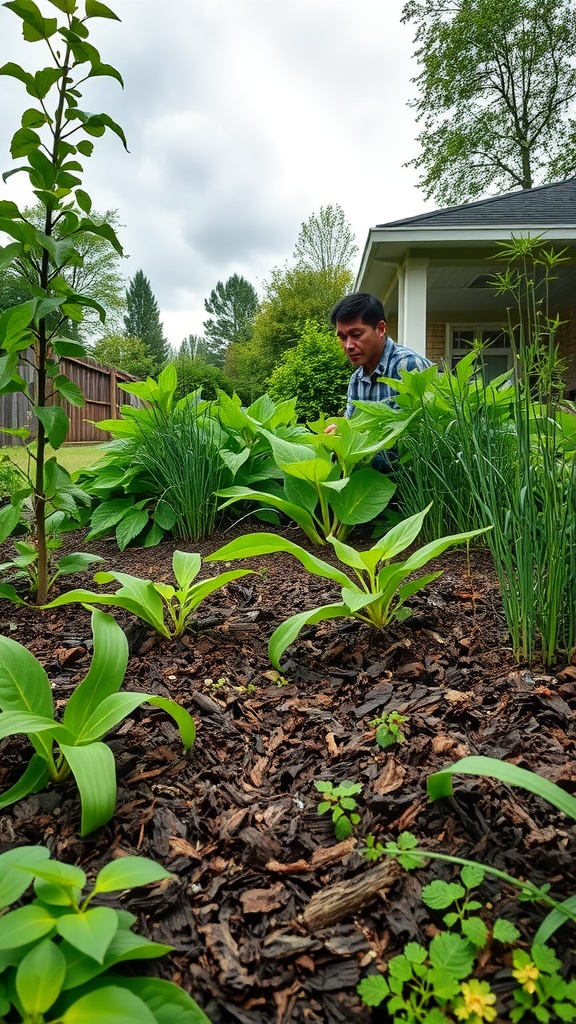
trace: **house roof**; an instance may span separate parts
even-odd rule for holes
[[[565,181],[510,193],[458,206],[436,210],[413,217],[377,225],[369,231],[355,286],[357,290],[370,292],[381,297],[388,312],[394,315],[403,299],[398,284],[405,272],[411,281],[425,269],[427,280],[426,304],[428,315],[433,314],[440,318],[449,311],[476,315],[482,306],[476,281],[498,268],[495,259],[499,244],[508,242],[515,236],[531,235],[542,239],[564,258],[553,282],[554,300],[560,307],[573,303],[576,257],[576,176]],[[500,299],[503,310],[508,299],[503,295]]]
[[[457,206],[436,210],[416,216],[377,225],[377,228],[408,227],[434,228],[487,226],[491,225],[508,226],[537,227],[568,225],[576,226],[576,177],[567,180],[526,190],[521,190]]]

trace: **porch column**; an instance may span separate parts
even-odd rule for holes
[[[398,319],[398,343],[406,346],[422,355],[426,355],[427,274],[429,259],[408,258],[399,271],[398,286],[399,290]]]

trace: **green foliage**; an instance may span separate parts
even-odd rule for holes
[[[380,434],[388,446],[391,435],[395,438],[398,459],[394,462],[392,478],[397,485],[397,502],[404,515],[412,515],[433,500],[433,506],[424,526],[424,535],[428,540],[447,532],[460,531],[485,525],[486,521],[470,483],[469,464],[479,451],[490,458],[499,474],[508,479],[516,474],[517,458],[513,414],[514,388],[508,385],[510,372],[486,384],[477,369],[477,353],[471,352],[460,360],[454,370],[441,372],[436,364],[417,374],[401,371],[401,379],[393,382],[397,392],[394,409],[384,403],[358,402],[353,424]]]
[[[200,403],[198,395],[192,394],[176,402],[177,378],[173,362],[163,370],[156,381],[150,378],[142,382],[119,385],[126,392],[136,395],[146,404],[142,407],[122,406],[120,418],[99,422],[99,427],[110,432],[116,440],[106,445],[106,452],[101,462],[82,475],[82,485],[98,503],[91,515],[88,541],[115,531],[117,543],[121,549],[134,542],[149,546],[157,544],[168,530],[181,539],[199,540],[212,533],[217,505],[215,494],[220,482],[223,468],[219,450],[220,429],[216,420],[209,416],[209,403]]]
[[[92,614],[94,652],[91,666],[87,675],[70,696],[60,723],[56,720],[51,684],[43,668],[27,649],[8,637],[0,636],[0,739],[12,736],[27,735],[35,752],[19,781],[0,796],[0,809],[42,789],[48,782],[61,783],[72,773],[79,791],[82,810],[81,834],[86,835],[106,823],[113,816],[116,800],[116,780],[114,756],[102,738],[144,702],[159,707],[175,720],[186,750],[195,742],[195,724],[188,712],[170,699],[137,692],[120,692],[127,664],[128,647],[125,635],[113,618],[96,609]]]
[[[179,355],[173,360],[178,380],[178,384],[175,394],[176,399],[180,399],[191,393],[199,390],[204,399],[210,401],[217,399],[219,390],[229,395],[233,394],[233,386],[219,367],[209,364],[200,358],[183,355]]]
[[[124,319],[125,334],[130,337],[140,338],[144,345],[147,353],[154,361],[155,372],[160,371],[167,360],[169,351],[168,344],[164,336],[158,303],[152,291],[149,279],[144,274],[142,270],[138,270],[129,283],[126,293],[126,313]]]
[[[495,919],[489,927],[479,913],[484,907],[475,890],[483,883],[485,871],[482,865],[462,861],[459,880],[449,882],[437,879],[422,888],[422,901],[434,911],[442,912],[442,921],[447,930],[437,932],[428,947],[408,942],[402,954],[389,960],[387,980],[380,975],[370,975],[360,982],[358,990],[364,1002],[373,1007],[385,1002],[387,1011],[394,1019],[426,1024],[446,1022],[455,1018],[476,1024],[497,1019],[496,997],[487,982],[470,977],[482,952],[484,959],[494,943],[511,944],[519,941],[520,933],[512,923],[502,918]],[[513,964],[512,977],[517,983],[512,995],[518,1005],[510,1011],[510,1021],[521,1021],[526,1015],[531,1021],[576,1020],[576,981],[567,982],[558,974],[561,964],[551,949],[535,941],[529,954],[518,947],[512,951]],[[404,834],[402,847],[406,849],[409,834]]]
[[[104,311],[107,332],[111,333],[120,329],[125,305],[125,282],[121,271],[122,253],[112,247],[107,237],[90,232],[79,231],[75,237],[74,247],[77,257],[61,270],[62,277],[73,292],[88,295],[98,304],[96,308],[88,306],[84,309],[81,322],[71,317],[68,322],[60,325],[59,332],[87,344],[89,338],[101,329],[100,307]],[[112,229],[116,234],[121,226],[118,210],[108,210],[103,214],[91,209],[90,216],[94,225],[105,225],[105,230]],[[26,220],[38,230],[43,232],[46,212],[42,203],[38,203],[33,207],[24,209],[23,214]],[[21,273],[23,282],[30,290],[25,298],[32,298],[35,279],[27,263],[16,258],[11,268],[14,273]],[[53,237],[59,241],[63,224],[57,221],[54,225]],[[82,218],[82,209],[77,205],[72,208],[78,217]],[[49,323],[55,317],[48,317]]]
[[[98,1020],[100,1024],[162,1024],[176,1020],[192,1024],[210,1024],[207,1017],[192,998],[171,982],[135,975],[114,974],[115,967],[126,962],[148,961],[171,952],[172,947],[154,942],[132,931],[137,922],[133,914],[98,903],[97,897],[170,879],[174,876],[150,859],[131,855],[106,863],[86,893],[87,878],[81,868],[50,859],[49,849],[39,845],[10,849],[0,855],[0,1014],[2,1020],[14,1020],[13,1011],[23,1024],[41,1024],[44,1020],[66,1024]],[[36,897],[24,906],[8,909],[22,897],[33,882]]]
[[[50,65],[32,74],[11,61],[0,67],[0,73],[19,80],[26,88],[28,106],[11,141],[11,155],[18,165],[4,174],[4,180],[16,173],[24,172],[43,210],[40,227],[12,201],[0,201],[0,230],[11,239],[0,251],[0,266],[16,268],[18,275],[29,283],[31,298],[5,310],[0,317],[0,394],[23,391],[37,422],[37,437],[31,452],[35,465],[27,491],[19,496],[20,504],[31,495],[38,553],[38,600],[45,601],[48,571],[48,555],[46,545],[46,517],[65,500],[67,482],[51,459],[46,465],[46,444],[57,450],[66,438],[69,421],[60,399],[81,407],[84,401],[81,391],[60,371],[60,357],[84,355],[82,344],[67,337],[69,323],[80,324],[86,309],[93,309],[103,321],[105,311],[92,295],[78,292],[66,276],[83,266],[83,248],[89,235],[106,241],[121,255],[122,251],[112,226],[91,215],[91,197],[81,188],[83,164],[79,161],[92,155],[93,139],[110,130],[126,145],[123,131],[108,115],[87,113],[79,107],[81,83],[102,75],[123,82],[118,71],[102,61],[99,52],[88,40],[90,19],[102,17],[118,20],[109,7],[91,0],[80,6],[73,0],[53,5],[63,14],[61,25],[56,17],[44,17],[34,2],[10,2],[9,9],[21,20],[24,40],[33,43],[44,40],[50,55]],[[19,359],[29,359],[35,374],[29,383],[19,373]],[[28,429],[15,428],[27,438]],[[17,510],[19,500],[13,497],[13,507]]]
[[[182,635],[201,602],[207,597],[231,581],[252,573],[254,570],[230,570],[210,579],[196,580],[201,567],[201,555],[178,550],[174,552],[172,565],[177,587],[164,583],[156,583],[119,572],[98,572],[94,578],[96,583],[105,584],[115,581],[122,585],[114,594],[77,590],[68,591],[45,606],[51,608],[77,602],[89,605],[97,604],[122,608],[132,613],[148,624],[160,635],[169,639],[175,639]]]
[[[390,712],[386,712],[370,721],[370,725],[376,729],[376,742],[383,750],[395,744],[400,744],[404,743],[406,738],[403,729],[403,725],[408,721],[407,717],[402,715],[399,712],[394,711]]]
[[[0,455],[0,498],[9,497],[22,486],[26,479],[21,469],[12,462],[9,455],[5,454]]]
[[[428,780],[428,792],[431,800],[452,795],[452,775],[461,772],[467,774],[494,777],[508,785],[518,786],[538,796],[576,821],[576,798],[555,784],[537,774],[510,763],[487,757],[466,757],[440,772],[430,776]],[[541,891],[530,893],[525,884],[515,879],[514,883],[530,898],[544,899],[553,908],[539,927],[534,940],[537,944],[544,944],[567,919],[576,922],[576,893],[560,904]]]
[[[208,345],[218,367],[223,365],[225,349],[232,344],[244,344],[250,340],[252,333],[252,326],[259,304],[257,292],[251,283],[241,276],[234,274],[225,282],[219,281],[203,304],[210,316],[203,324]]]
[[[294,252],[294,256],[298,266],[326,272],[349,271],[353,260],[358,251],[350,225],[345,216],[343,209],[338,204],[321,207],[318,213],[314,213],[302,224]]]
[[[387,506],[394,491],[394,485],[374,468],[360,465],[382,448],[382,439],[352,427],[347,419],[341,419],[337,433],[324,434],[324,420],[309,425],[316,432],[302,435],[297,442],[286,441],[261,428],[268,440],[274,461],[283,478],[283,490],[279,494],[271,490],[263,491],[237,485],[219,491],[220,496],[227,499],[220,507],[225,508],[238,501],[252,500],[275,508],[296,522],[315,544],[325,544],[330,535],[343,540],[354,526],[374,519]]]
[[[548,947],[534,945],[529,953],[520,949],[513,950],[513,966],[512,975],[518,984],[514,992],[514,999],[518,1005],[510,1011],[510,1020],[514,1023],[525,1019],[546,1022],[555,1020],[568,1021],[576,1020],[576,979],[568,982],[560,975],[561,962]]]
[[[15,541],[16,555],[10,560],[0,564],[0,574],[4,574],[8,582],[0,584],[0,596],[17,604],[26,604],[9,581],[26,579],[31,595],[37,595],[39,580],[39,559],[37,545],[29,540]],[[55,582],[62,576],[85,571],[91,564],[104,561],[101,556],[79,552],[71,553],[56,559],[53,554],[62,546],[62,538],[56,534],[47,536],[47,547],[49,558],[49,573],[47,581],[47,594],[51,590]]]
[[[346,404],[346,395],[350,372],[349,363],[332,331],[327,328],[321,329],[313,322],[307,322],[295,346],[282,355],[268,382],[268,392],[273,399],[278,401],[292,397],[296,399],[296,409],[300,419],[315,420],[323,413],[329,416],[338,414]]]
[[[370,550],[358,551],[333,537],[328,537],[341,564],[352,569],[355,579],[292,542],[274,534],[260,533],[237,538],[207,557],[206,561],[252,557],[281,551],[292,554],[310,572],[323,578],[332,580],[342,585],[341,602],[298,613],[290,617],[275,630],[269,642],[269,654],[272,664],[280,671],[280,659],[285,650],[296,638],[304,626],[335,618],[352,617],[377,629],[384,629],[393,619],[404,620],[410,613],[404,602],[440,575],[441,571],[414,577],[415,573],[450,546],[466,542],[483,531],[474,531],[442,538],[423,546],[403,561],[392,561],[396,556],[411,546],[417,537],[427,510],[398,524],[381,537]]]
[[[330,781],[324,781],[316,780],[315,787],[322,794],[322,799],[316,808],[319,815],[330,813],[332,820],[337,841],[341,841],[352,835],[355,828],[360,822],[361,818],[356,810],[357,804],[355,796],[362,793],[362,784],[345,781],[336,786]]]
[[[421,128],[418,140],[423,150],[412,163],[421,173],[420,184],[428,198],[432,196],[443,206],[464,203],[490,191],[503,192],[569,177],[576,169],[574,138],[576,129],[571,105],[576,93],[576,14],[570,0],[457,0],[448,10],[443,0],[409,0],[404,4],[402,20],[416,25],[416,56],[421,70],[415,80],[420,96],[413,102]]]
[[[92,354],[101,364],[119,369],[136,377],[145,378],[154,374],[156,367],[156,361],[140,338],[119,334],[107,335],[96,342],[93,347]]]
[[[263,300],[254,321],[252,339],[244,345],[234,344],[227,350],[224,369],[227,375],[233,382],[236,390],[248,401],[252,401],[266,390],[268,379],[283,353],[296,345],[308,320],[321,327],[328,323],[330,311],[338,300],[352,287],[352,276],[349,271],[335,270],[324,271],[306,267],[274,268],[266,286]]]

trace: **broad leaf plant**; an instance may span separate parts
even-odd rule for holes
[[[20,779],[0,796],[0,808],[6,807],[52,783],[59,784],[72,775],[78,788],[81,804],[81,834],[85,835],[105,824],[113,816],[116,800],[116,776],[114,754],[102,738],[144,702],[159,708],[174,719],[186,750],[194,743],[195,723],[188,711],[169,698],[138,692],[120,692],[128,659],[128,645],[124,632],[111,616],[95,609],[92,614],[94,653],[88,674],[72,693],[66,705],[61,721],[57,720],[50,681],[44,669],[27,649],[9,637],[0,636],[0,740],[13,736],[27,736],[34,749],[32,757]]]

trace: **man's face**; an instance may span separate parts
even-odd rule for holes
[[[382,320],[374,327],[364,323],[359,318],[346,324],[338,320],[336,324],[336,333],[342,347],[349,360],[355,368],[362,366],[366,373],[372,373],[380,361],[385,343],[386,322]]]

